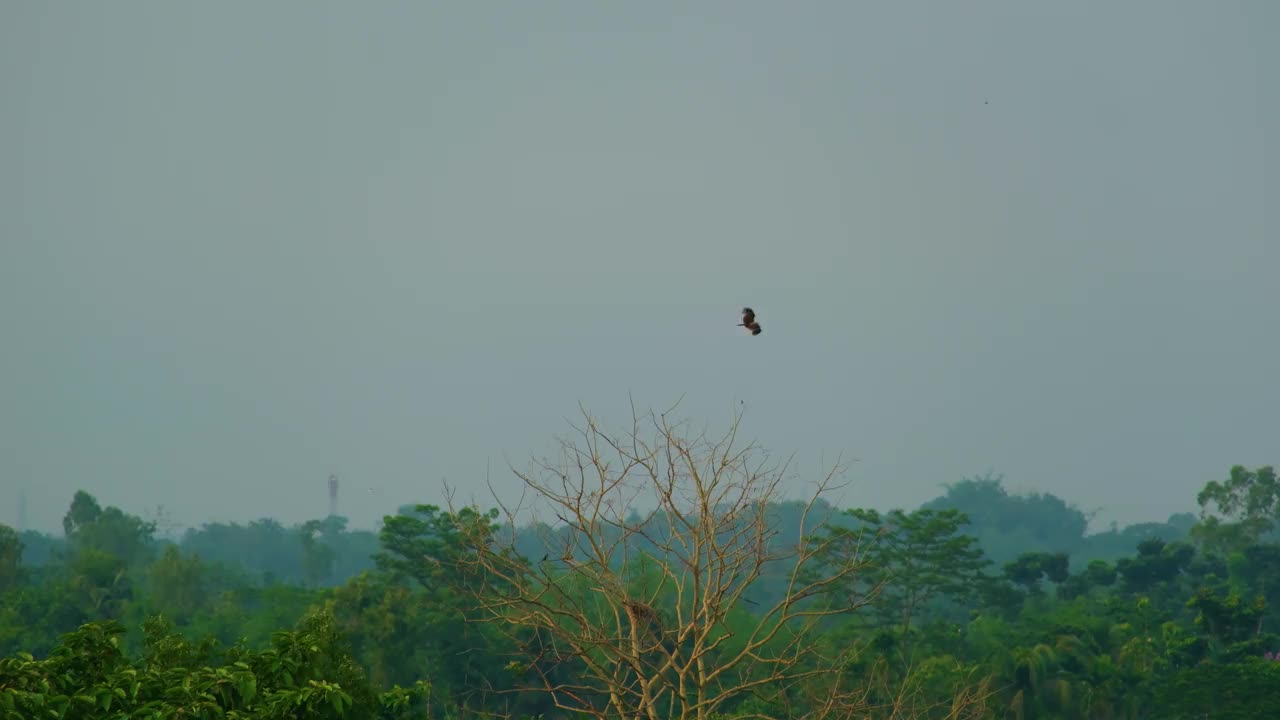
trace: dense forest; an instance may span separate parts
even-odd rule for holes
[[[559,464],[521,478],[557,517],[555,524],[516,524],[503,510],[402,506],[375,532],[349,529],[341,516],[286,527],[269,518],[246,524],[210,523],[172,539],[157,538],[155,525],[80,491],[70,501],[60,536],[0,527],[0,712],[4,718],[408,718],[498,717],[735,718],[1280,718],[1280,638],[1275,607],[1280,598],[1280,484],[1272,467],[1232,467],[1187,502],[1199,511],[1090,535],[1088,514],[1052,494],[1010,494],[998,476],[963,479],[914,511],[832,507],[818,492],[810,501],[780,498],[778,478],[729,442],[685,438],[663,422],[647,444],[609,437],[592,425]]]

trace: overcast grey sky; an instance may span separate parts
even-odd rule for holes
[[[844,505],[913,506],[940,493],[942,483],[994,470],[1014,489],[1048,491],[1125,523],[1192,509],[1197,489],[1232,466],[1280,463],[1278,139],[1280,124],[1280,2],[1223,0],[882,2],[38,2],[0,2],[0,522],[15,523],[14,498],[25,488],[31,526],[56,528],[76,488],[140,514],[162,503],[181,524],[275,516],[289,523],[325,514],[328,473],[343,477],[342,512],[367,528],[401,502],[440,502],[441,479],[482,494],[486,457],[501,488],[515,488],[502,466],[548,450],[581,401],[612,425],[626,420],[627,394],[654,408],[685,394],[684,415],[722,429],[742,400],[748,433],[811,475],[839,452],[858,459]],[[734,326],[741,305],[755,307],[766,332],[753,339]]]

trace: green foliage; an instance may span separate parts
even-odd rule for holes
[[[1058,585],[1058,594],[1061,599],[1068,600],[1113,586],[1117,580],[1118,574],[1115,568],[1104,560],[1092,560],[1084,570],[1061,581]]]
[[[1280,512],[1280,480],[1272,466],[1265,466],[1253,471],[1238,465],[1232,467],[1226,481],[1209,481],[1196,498],[1201,509],[1202,521],[1195,531],[1196,538],[1206,545],[1221,550],[1237,549],[1256,542],[1265,534],[1275,528],[1277,517]]]
[[[123,720],[127,718],[223,718],[227,720],[281,720],[297,718],[396,720],[418,716],[430,692],[424,683],[379,694],[373,690],[354,661],[344,652],[331,618],[321,613],[306,617],[296,630],[276,633],[270,648],[256,653],[234,647],[220,664],[208,664],[209,647],[191,647],[160,620],[148,624],[145,657],[131,660],[121,650],[120,636],[125,629],[114,621],[90,623],[65,636],[45,661],[24,653],[0,661],[0,719],[21,720],[44,717],[68,720]]]
[[[1188,607],[1196,613],[1194,622],[1201,634],[1209,640],[1210,648],[1215,654],[1232,656],[1237,658],[1247,655],[1260,655],[1264,652],[1261,620],[1267,608],[1266,597],[1258,596],[1249,601],[1234,593],[1221,596],[1210,588],[1200,587],[1188,602]]]
[[[303,565],[305,578],[308,585],[314,587],[319,586],[329,580],[333,572],[334,556],[333,549],[319,540],[317,536],[323,532],[323,522],[316,520],[305,522],[300,529],[300,538],[303,550]]]
[[[498,529],[493,521],[497,518],[497,510],[484,514],[466,508],[456,516],[442,511],[434,505],[418,505],[411,513],[387,517],[379,536],[383,550],[374,555],[377,567],[396,576],[411,579],[427,590],[442,590],[455,587],[465,579],[458,573],[458,568],[468,565],[464,561],[468,552],[463,542],[464,533],[490,534]]]
[[[32,530],[26,530],[18,534],[19,541],[23,544],[22,564],[28,567],[39,567],[55,562],[61,557],[65,555],[66,545],[65,538],[57,537]]]
[[[476,541],[511,529],[533,572],[561,573],[561,558],[538,562],[561,537],[554,528],[500,528],[495,514],[415,506],[387,519],[378,534],[348,530],[340,517],[286,527],[267,519],[246,526],[209,524],[173,544],[155,540],[153,525],[80,492],[64,517],[65,540],[0,526],[0,718],[102,718],[415,718],[556,716],[555,706],[540,694],[515,692],[539,677],[574,686],[581,661],[534,634],[513,638],[475,619],[465,591],[491,579],[470,570]],[[1234,467],[1227,481],[1210,482],[1197,499],[1204,513],[1196,525],[1184,517],[1087,536],[1084,514],[1052,496],[1012,496],[993,479],[965,480],[918,511],[835,510],[824,531],[836,553],[858,553],[866,569],[837,596],[866,606],[851,619],[823,626],[828,650],[858,648],[842,678],[868,685],[863,717],[889,717],[896,698],[911,698],[911,718],[945,718],[955,697],[982,697],[963,717],[1074,720],[1271,717],[1280,712],[1280,663],[1261,658],[1280,649],[1276,618],[1280,597],[1280,543],[1276,543],[1277,481],[1269,465],[1252,471]],[[761,622],[759,607],[784,592],[788,569],[782,562],[759,577],[713,635],[718,652],[734,653]],[[755,691],[724,705],[724,717],[799,716],[816,708],[830,688],[813,680],[779,691]],[[670,592],[679,584],[662,557],[636,552],[619,574],[636,594],[651,598],[660,620],[677,611]],[[783,503],[769,510],[778,549],[797,539],[797,507]],[[590,599],[596,591],[586,582],[568,589]]]
[[[1135,593],[1147,593],[1160,586],[1166,586],[1177,581],[1181,575],[1188,570],[1196,552],[1192,546],[1182,543],[1167,544],[1160,540],[1153,539],[1140,543],[1136,557],[1120,559],[1116,565],[1116,570],[1128,590]]]
[[[146,559],[150,554],[155,525],[114,507],[101,508],[95,498],[83,491],[78,491],[63,521],[64,532],[73,549],[79,552],[94,551],[116,558],[123,564],[133,564]]]
[[[900,641],[906,647],[915,616],[931,602],[942,601],[953,605],[965,603],[974,597],[985,579],[982,572],[988,562],[972,537],[960,533],[968,518],[958,510],[917,510],[909,513],[898,509],[883,515],[873,509],[850,509],[845,514],[855,522],[851,527],[828,527],[827,536],[834,540],[832,552],[839,555],[860,554],[868,566],[845,591],[851,602],[869,601],[879,628],[898,626]]]
[[[6,525],[0,525],[0,594],[14,587],[18,582],[21,568],[24,546],[18,533]]]
[[[162,556],[147,569],[148,595],[153,609],[186,624],[203,607],[206,596],[206,568],[197,555],[184,556],[176,546],[170,545],[165,548]]]
[[[1259,658],[1249,659],[1228,664],[1216,663],[1203,663],[1179,671],[1161,683],[1155,695],[1158,699],[1157,716],[1169,720],[1199,720],[1204,717],[1219,720],[1251,720],[1280,717],[1280,663]]]
[[[930,510],[952,509],[962,511],[969,520],[969,532],[978,539],[979,545],[994,564],[1001,565],[1026,552],[1064,553],[1075,554],[1086,548],[1086,534],[1090,516],[1055,496],[1048,494],[1013,495],[1004,489],[1002,478],[989,476],[967,479],[946,486],[946,494],[924,504],[921,509]]]
[[[1267,466],[1251,471],[1242,466],[1232,466],[1227,481],[1210,481],[1197,496],[1197,502],[1205,512],[1209,505],[1215,505],[1219,514],[1238,521],[1253,519],[1273,521],[1280,510],[1280,482],[1273,467]]]
[[[1021,555],[1015,560],[1003,566],[1004,576],[1012,582],[1025,588],[1028,593],[1037,594],[1041,592],[1040,582],[1045,579],[1056,584],[1064,583],[1069,578],[1069,557],[1064,553],[1029,552]]]
[[[373,532],[346,529],[346,519],[337,516],[305,522],[290,529],[271,519],[262,519],[243,525],[235,523],[209,523],[186,531],[179,545],[185,553],[198,555],[207,562],[226,566],[266,584],[277,582],[310,585],[314,587],[332,587],[373,567],[373,555],[378,551],[378,537]]]

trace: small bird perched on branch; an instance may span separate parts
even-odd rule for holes
[[[761,334],[762,330],[760,324],[756,321],[754,311],[748,307],[742,309],[742,316],[743,322],[738,324],[749,330],[753,336]]]

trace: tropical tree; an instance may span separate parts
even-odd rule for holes
[[[1069,556],[1063,553],[1028,552],[1020,555],[1012,562],[1005,564],[1003,568],[1004,576],[1012,582],[1025,588],[1029,594],[1037,595],[1043,592],[1040,586],[1041,581],[1046,579],[1056,584],[1065,583],[1069,577]]]
[[[102,508],[93,496],[83,491],[77,491],[63,521],[65,535],[75,551],[94,551],[111,555],[128,566],[150,558],[155,525],[113,506]]]
[[[936,600],[944,600],[953,605],[961,605],[975,598],[986,578],[982,570],[989,564],[975,538],[962,533],[968,517],[958,510],[922,509],[910,512],[897,509],[883,515],[874,509],[849,509],[843,514],[855,521],[849,525],[830,524],[822,532],[828,541],[826,555],[837,559],[836,568],[846,564],[859,553],[866,571],[847,576],[840,588],[851,603],[864,599],[872,606],[874,624],[880,628],[897,627],[900,653],[904,662],[910,664],[910,636],[913,622],[920,611]]]
[[[1277,517],[1280,513],[1280,480],[1272,466],[1264,466],[1252,471],[1240,465],[1232,466],[1226,481],[1209,481],[1196,497],[1201,510],[1201,521],[1193,531],[1194,536],[1209,547],[1229,550],[1255,543],[1265,534],[1274,529]]]

